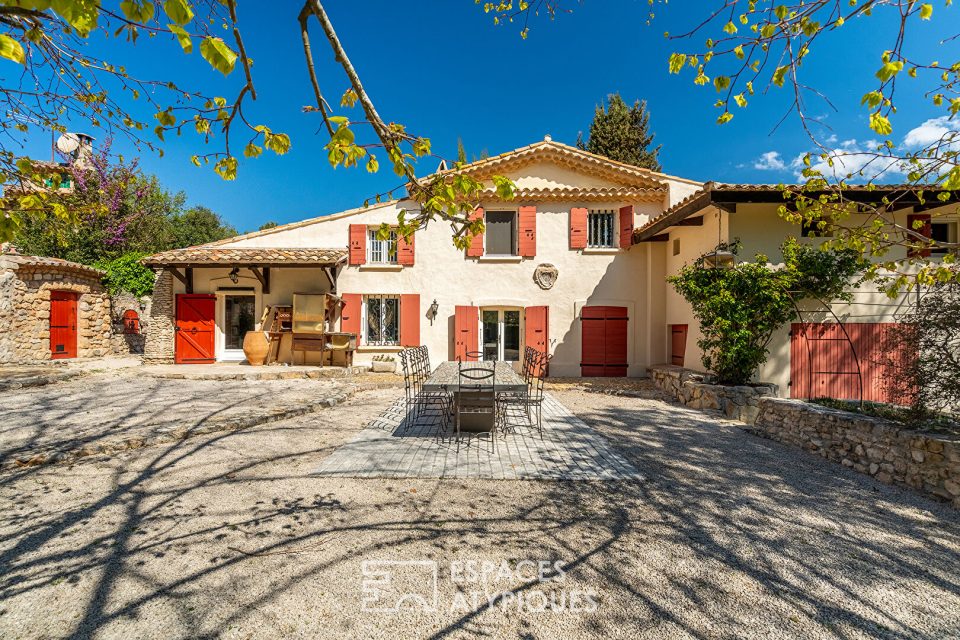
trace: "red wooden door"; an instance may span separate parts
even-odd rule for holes
[[[589,306],[583,308],[581,312],[582,336],[581,375],[585,377],[621,377],[627,375],[628,312],[626,307],[602,306]]]
[[[463,361],[476,361],[478,349],[479,308],[470,306],[455,306],[454,337],[455,342],[454,349],[455,359]]]
[[[790,394],[791,398],[830,398],[846,400],[859,400],[862,382],[863,400],[901,404],[910,402],[910,398],[898,397],[887,385],[888,368],[900,354],[887,352],[887,332],[899,330],[897,323],[845,323],[842,328],[837,323],[793,323],[791,327],[791,359]]]
[[[176,299],[175,355],[176,364],[205,363],[215,362],[215,296],[206,294],[177,294]]]
[[[75,358],[77,354],[77,294],[69,291],[50,291],[50,341],[51,359]]]
[[[685,358],[685,354],[688,325],[684,324],[674,324],[670,325],[671,333],[671,363],[676,366],[684,367]]]

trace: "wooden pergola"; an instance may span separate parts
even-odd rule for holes
[[[264,294],[270,293],[271,268],[313,268],[321,270],[329,281],[332,293],[336,293],[338,275],[347,261],[347,249],[299,248],[262,248],[201,246],[167,251],[146,257],[142,262],[147,267],[166,270],[183,283],[186,293],[194,293],[193,272],[195,268],[248,269],[260,283]]]

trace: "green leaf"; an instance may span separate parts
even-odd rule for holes
[[[130,20],[134,22],[143,23],[150,21],[153,17],[155,8],[153,2],[144,2],[140,0],[126,0],[120,3],[120,7],[125,16]]]
[[[290,150],[291,144],[289,136],[286,134],[276,134],[265,132],[264,135],[264,146],[278,155],[284,155]]]
[[[259,146],[251,142],[247,144],[244,150],[244,157],[259,157],[262,153],[263,149]]]
[[[726,123],[733,119],[733,114],[729,112],[725,112],[717,118],[717,124],[721,125]]]
[[[193,18],[194,14],[187,2],[184,0],[166,0],[163,8],[168,17],[174,22],[179,25],[187,25]]]
[[[236,180],[238,160],[231,156],[219,160],[215,165],[214,170],[225,180]]]
[[[0,57],[22,64],[25,62],[25,55],[21,44],[16,40],[4,34],[0,34]]]
[[[687,58],[686,54],[672,53],[669,58],[669,73],[676,74],[680,72],[686,62]]]
[[[933,4],[922,4],[920,7],[920,15],[921,19],[925,20],[929,20],[931,18],[933,11]]]
[[[869,127],[878,134],[886,136],[892,134],[892,126],[887,117],[886,117],[879,112],[871,113]]]
[[[786,74],[789,69],[789,66],[785,65],[777,68],[774,73],[772,79],[773,83],[777,86],[782,87],[784,83],[784,79]]]
[[[237,58],[237,54],[230,49],[222,39],[208,36],[201,43],[200,50],[202,57],[214,68],[219,71],[224,75],[228,75],[233,71]]]
[[[172,33],[176,35],[180,45],[185,53],[190,54],[193,50],[193,44],[192,39],[187,31],[180,26],[175,24],[169,24],[168,27]]]
[[[375,155],[371,154],[366,164],[366,170],[370,173],[375,173],[379,170],[379,165]]]

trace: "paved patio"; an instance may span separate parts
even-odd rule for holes
[[[449,436],[452,430],[443,426],[437,415],[408,416],[404,399],[397,400],[353,439],[326,458],[317,470],[315,475],[357,478],[450,478],[600,480],[643,479],[642,475],[622,456],[614,451],[606,439],[574,415],[556,399],[548,394],[543,405],[543,436],[536,429],[522,424],[522,415],[511,412],[507,421],[515,427],[491,439],[488,434],[470,434],[459,441]]]

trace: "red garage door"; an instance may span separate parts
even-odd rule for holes
[[[582,332],[581,375],[585,377],[618,377],[627,375],[627,341],[628,319],[627,308],[608,306],[587,306],[581,310]]]
[[[887,387],[886,379],[893,355],[887,352],[888,332],[899,330],[897,323],[846,323],[842,327],[836,323],[794,323],[791,327],[791,366],[790,397],[795,398],[829,398],[859,401],[861,380],[864,400],[873,402],[908,403],[910,398],[896,397]]]

